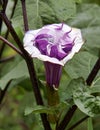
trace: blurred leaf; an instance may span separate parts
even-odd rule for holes
[[[88,118],[88,130],[93,130],[92,118],[90,118],[92,117]]]
[[[75,2],[79,4],[82,3],[82,0],[75,0]]]
[[[28,73],[27,68],[25,62],[26,61],[21,61],[20,63],[15,66],[15,68],[14,68],[4,76],[0,79],[0,88],[3,90],[8,82],[13,79],[18,79],[23,77],[27,78],[25,77],[28,77]]]
[[[95,64],[95,63],[97,59],[97,57],[87,52],[83,51],[84,52],[80,52],[74,56],[71,60],[72,61],[70,61],[65,65],[64,69],[67,73],[72,79],[74,78],[83,77],[85,80],[87,78],[91,70]]]
[[[95,4],[81,4],[81,6],[78,6],[78,12],[75,18],[71,21],[70,22],[71,25],[75,27],[81,28],[82,30],[83,37],[86,41],[86,42],[83,47],[84,50],[88,51],[94,55],[95,55],[99,56],[100,52],[100,28],[99,30],[100,26],[100,6],[99,6]]]
[[[53,110],[45,106],[37,105],[39,106],[34,106],[33,108],[31,107],[26,107],[25,111],[25,115],[27,115],[33,113],[42,113],[53,114],[55,112]]]

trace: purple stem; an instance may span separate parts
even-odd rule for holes
[[[21,0],[22,8],[23,16],[24,26],[25,32],[29,30],[28,23],[27,15],[26,6],[26,1],[25,0]]]
[[[14,3],[12,10],[12,12],[10,18],[11,19],[13,17],[15,10],[18,0],[15,0]],[[0,59],[2,56],[2,54],[5,47],[5,44],[3,42],[0,49]],[[6,8],[7,6],[8,0],[5,0],[3,6],[3,12],[5,13]],[[8,37],[9,31],[8,28],[5,34],[5,39],[9,38]]]
[[[38,81],[35,70],[34,64],[32,60],[29,56],[29,54],[28,56],[26,53],[25,58],[28,68],[29,72],[31,81],[33,86],[33,90],[35,95],[36,101],[38,105],[44,105],[40,91],[38,83]],[[26,10],[26,1],[25,0],[21,0],[22,7],[23,15],[24,26],[25,32],[29,30],[28,27],[27,13]],[[40,114],[43,124],[45,130],[51,130],[50,124],[49,123],[47,119],[47,115],[45,113],[41,113],[43,114]]]
[[[91,85],[92,83],[92,82],[96,76],[98,72],[100,69],[100,58],[99,58],[93,68],[88,77],[86,81],[87,83],[87,85]]]
[[[56,129],[57,130],[64,130],[72,118],[72,117],[74,114],[77,108],[76,104],[75,106],[74,104],[65,115],[63,119],[59,125]]]
[[[77,122],[72,126],[67,130],[73,130],[75,128],[84,121],[88,118],[90,117],[88,116],[86,116]]]
[[[4,90],[0,90],[0,103],[1,103],[3,99],[8,88],[11,81],[10,80]],[[2,7],[2,12],[5,13],[8,1],[9,0],[3,0]],[[5,41],[5,40],[4,40],[2,45],[0,49],[0,58],[1,58],[3,51],[5,47],[5,43],[4,45]],[[3,59],[0,60],[0,63],[11,60],[11,59],[15,57],[13,56]],[[15,9],[17,3],[15,2],[18,0],[15,0],[12,12],[11,17],[12,19]],[[9,33],[9,31],[8,29],[5,35],[6,40],[7,38]],[[1,18],[0,18],[1,20],[3,19]],[[11,43],[10,42],[10,44],[11,44]],[[16,48],[16,47],[15,46],[15,48]],[[19,51],[19,50],[18,49],[18,51]]]
[[[23,56],[22,52],[11,43],[6,40],[6,39],[1,36],[0,35],[0,40],[1,40],[6,44],[9,46],[19,54],[23,57]]]
[[[0,106],[3,100],[7,90],[12,80],[10,80],[7,84],[4,90],[0,90]]]

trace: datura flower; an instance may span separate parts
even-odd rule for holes
[[[55,89],[57,89],[59,85],[59,83],[61,76],[62,70],[62,66],[71,59],[74,55],[76,53],[80,50],[81,47],[84,42],[82,38],[81,32],[80,29],[74,28],[71,27],[63,23],[59,23],[61,24],[55,24],[47,25],[39,29],[35,30],[31,30],[27,32],[26,33],[23,40],[24,42],[24,46],[25,50],[29,53],[31,57],[40,59],[41,60],[45,63],[44,64],[46,72],[46,80],[47,84]]]

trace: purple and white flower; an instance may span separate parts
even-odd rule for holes
[[[26,32],[23,42],[24,40],[24,47],[27,52],[31,55],[31,57],[40,59],[40,60],[44,61],[44,63],[46,71],[46,80],[48,85],[53,87],[56,88],[59,86],[60,76],[61,78],[62,66],[67,62],[73,57],[75,53],[77,53],[80,49],[84,42],[82,38],[81,32],[80,29],[75,28],[71,28],[71,27],[63,23],[59,23],[61,24],[53,24],[45,26],[40,29],[36,30],[31,30],[27,32]]]

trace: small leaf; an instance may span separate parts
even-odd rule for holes
[[[70,82],[66,91],[66,96],[68,97],[67,95],[69,94],[69,98],[70,97],[72,97],[75,104],[81,111],[91,117],[92,117],[96,116],[100,114],[100,96],[95,96],[91,94],[91,86],[90,89],[88,85],[87,87],[86,84],[82,78],[77,78],[79,79],[74,79]]]
[[[27,107],[25,110],[25,115],[28,115],[32,113],[42,113],[53,114],[55,112],[53,110],[45,106],[37,105],[39,106],[34,106],[33,108],[31,107]]]
[[[81,82],[79,81],[80,82],[76,82],[76,88],[78,89],[74,89],[73,92],[73,96],[74,102],[78,107],[81,111],[88,115],[92,117],[96,116],[100,114],[100,96],[93,96],[90,92],[88,87],[87,89],[87,86]]]
[[[0,88],[3,90],[8,82],[13,79],[17,79],[25,77],[26,77],[30,76],[28,75],[28,71],[26,66],[25,61],[21,61],[20,63],[15,66],[15,68],[14,68],[4,76],[0,79]]]
[[[90,118],[92,117],[88,118],[88,130],[93,130],[92,118]]]

